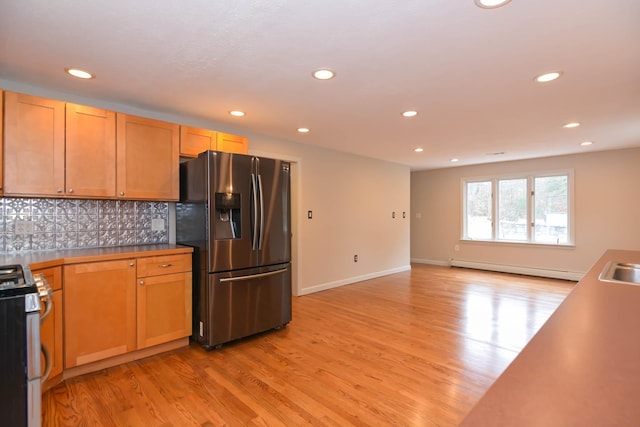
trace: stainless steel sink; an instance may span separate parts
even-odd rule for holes
[[[610,261],[602,271],[598,280],[613,283],[619,283],[636,285],[640,285],[640,264],[615,262],[616,261]]]

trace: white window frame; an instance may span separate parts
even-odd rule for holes
[[[523,173],[461,178],[461,240],[532,245],[565,246],[575,246],[574,191],[574,169],[563,169],[565,170],[541,171]],[[567,176],[567,242],[560,243],[538,242],[534,241],[535,223],[535,195],[533,191],[536,178],[552,177],[555,176]],[[509,179],[527,179],[527,240],[513,240],[499,239],[497,223],[498,215],[498,181]],[[467,228],[467,183],[491,182],[491,239],[476,239],[468,237]]]

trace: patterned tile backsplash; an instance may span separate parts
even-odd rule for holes
[[[9,253],[29,251],[118,246],[163,243],[168,243],[169,239],[168,225],[169,217],[169,207],[167,202],[126,201],[114,200],[95,200],[20,198],[0,198],[0,253]]]

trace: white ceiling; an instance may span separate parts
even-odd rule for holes
[[[0,79],[161,112],[217,122],[292,141],[346,151],[405,164],[415,170],[451,166],[450,158],[460,158],[460,165],[640,146],[640,0],[513,0],[500,9],[480,9],[470,0],[235,0],[146,0],[74,1],[0,0]],[[72,66],[86,69],[98,76],[89,82],[66,77],[62,69]],[[532,81],[535,75],[554,70],[564,71],[560,80],[543,85]],[[310,72],[323,66],[338,72],[331,81],[314,81]],[[246,110],[245,118],[229,117],[229,109]],[[420,112],[415,118],[403,118],[400,113],[410,108]],[[568,121],[580,121],[583,126],[573,129],[561,128]],[[588,148],[577,145],[586,139],[596,142]],[[297,127],[310,127],[310,134],[298,134]],[[416,147],[425,148],[423,153],[413,153]]]

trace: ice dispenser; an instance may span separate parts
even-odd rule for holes
[[[241,198],[239,193],[215,193],[215,233],[216,239],[237,239],[241,237]]]

